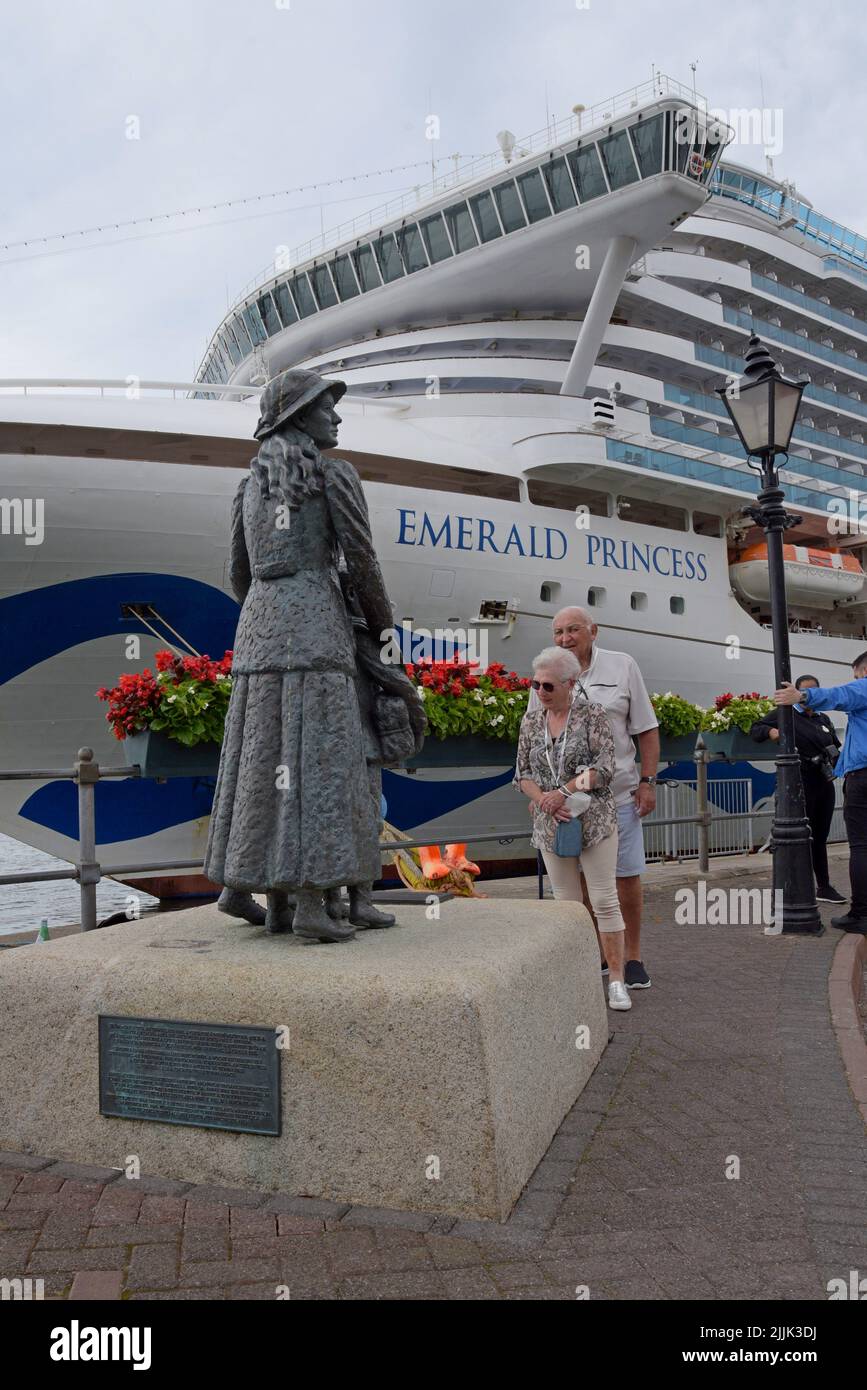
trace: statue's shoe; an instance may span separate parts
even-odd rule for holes
[[[323,904],[319,908],[305,909],[300,906],[296,909],[292,930],[295,935],[303,938],[335,943],[350,940],[354,937],[356,928],[351,923],[335,920],[329,916]]]
[[[325,899],[326,910],[330,918],[336,921],[342,921],[350,916],[350,907],[348,899],[344,897],[339,889],[326,890]]]
[[[356,927],[364,929],[374,929],[387,928],[395,925],[396,918],[393,914],[381,912],[367,895],[350,893],[349,922]]]
[[[254,899],[250,893],[225,888],[218,899],[217,906],[218,910],[234,918],[243,920],[253,925],[260,926],[266,924],[266,911]]]
[[[294,913],[291,908],[275,912],[268,911],[265,921],[266,931],[270,934],[287,934],[293,932],[294,922]]]

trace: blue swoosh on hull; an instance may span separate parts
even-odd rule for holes
[[[212,778],[174,778],[164,783],[146,779],[98,782],[95,791],[96,840],[100,846],[140,838],[207,816],[211,811],[215,782]],[[383,776],[389,822],[402,831],[426,821],[436,819],[487,794],[512,780],[513,771],[479,779],[428,784],[421,799],[411,780],[385,770]],[[23,805],[18,814],[34,823],[74,840],[78,835],[77,787],[69,781],[56,781],[38,789]]]
[[[213,585],[181,576],[144,572],[94,576],[39,588],[0,600],[0,630],[5,636],[0,648],[0,684],[4,684],[35,665],[73,647],[104,636],[147,632],[137,620],[120,616],[123,604],[152,604],[198,650],[218,658],[232,645],[240,609],[235,601]]]
[[[436,819],[458,808],[462,807],[511,782],[514,777],[514,769],[510,768],[506,772],[479,779],[429,782],[419,785],[418,779],[383,770],[383,789],[387,802],[389,823],[401,830],[408,830],[416,826]]]
[[[182,576],[144,572],[123,572],[110,575],[89,577],[38,588],[0,600],[0,684],[6,683],[30,668],[76,646],[106,636],[147,632],[135,618],[122,618],[123,604],[152,604],[197,650],[218,657],[232,647],[240,608],[234,600],[213,585]],[[100,845],[138,839],[200,818],[210,813],[214,787],[213,779],[183,778],[160,784],[152,780],[100,782],[95,789],[96,836]],[[75,840],[78,834],[77,790],[72,782],[49,783],[30,796],[18,812],[23,818]]]
[[[773,795],[775,788],[775,775],[763,771],[747,761],[730,764],[722,763],[713,763],[708,766],[708,798],[710,803],[722,809],[726,809],[723,801],[714,797],[714,783],[720,783],[737,778],[749,778],[753,788],[753,801]],[[659,781],[684,781],[695,780],[696,771],[694,762],[680,762],[672,765],[659,774]]]
[[[208,815],[211,811],[215,782],[213,778],[180,778],[161,783],[148,779],[124,781],[102,780],[95,788],[96,844],[103,846],[124,841],[131,841],[182,825]],[[54,781],[34,792],[20,809],[19,815],[43,827],[75,840],[78,836],[78,814],[77,787],[70,781]]]

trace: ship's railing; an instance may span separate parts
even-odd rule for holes
[[[706,111],[706,100],[691,88],[659,72],[655,78],[560,120],[550,121],[546,126],[521,139],[516,140],[513,157],[508,161],[500,150],[466,160],[454,154],[454,170],[416,184],[408,193],[348,220],[293,249],[287,259],[287,266],[296,266],[346,241],[350,241],[405,213],[416,211],[421,204],[487,175],[518,164],[525,158],[577,136],[586,134],[655,100],[673,97]],[[238,304],[276,274],[272,262],[241,289],[232,303]]]
[[[92,394],[100,397],[119,395],[131,400],[136,399],[144,392],[167,396],[188,398],[191,393],[216,397],[257,397],[264,388],[258,385],[240,384],[207,384],[198,382],[144,381],[132,376],[122,379],[23,378],[0,378],[0,393],[20,393],[26,396],[63,391],[72,391],[78,394]]]
[[[70,868],[0,875],[0,886],[67,880],[79,883],[81,931],[98,929],[96,888],[101,879],[148,873],[203,870],[203,860],[171,861],[101,865],[96,857],[95,786],[104,779],[141,777],[139,766],[101,767],[90,748],[81,748],[72,768],[57,770],[32,769],[0,771],[0,782],[71,780],[78,786],[78,855]],[[665,784],[664,798],[675,795],[679,786],[688,787],[695,813],[660,816],[655,812],[642,823],[650,837],[647,848],[650,856],[686,858],[696,857],[698,874],[708,873],[710,855],[752,848],[752,820],[770,816],[770,812],[755,812],[749,791],[744,806],[733,805],[731,810],[718,815],[710,810],[708,763],[721,760],[721,755],[709,753],[700,734],[691,757],[697,771],[694,780]],[[470,847],[487,843],[529,842],[529,824],[526,829],[508,826],[494,832],[479,833],[471,828],[449,827],[441,829],[435,840],[439,843],[465,843]],[[379,842],[382,854],[419,848],[433,843],[430,833],[423,839],[406,839]],[[670,833],[673,827],[695,827],[695,835],[690,834],[685,843]],[[746,839],[738,832],[732,840],[733,823],[745,820],[749,828]],[[753,762],[775,762],[775,756],[764,755],[759,744]],[[713,827],[721,826],[721,835],[712,846]],[[654,832],[665,831],[665,841],[660,846]],[[664,803],[662,810],[670,803],[679,811],[683,802]],[[542,872],[539,868],[539,893],[542,897]]]

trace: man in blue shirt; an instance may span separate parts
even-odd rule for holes
[[[840,710],[849,716],[843,748],[836,765],[835,775],[844,779],[844,815],[850,851],[851,908],[846,915],[831,919],[834,927],[867,936],[867,651],[853,661],[853,680],[847,684],[828,688],[816,687],[799,690],[788,682],[773,695],[776,705],[800,705],[813,710]]]

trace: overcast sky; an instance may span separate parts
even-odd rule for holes
[[[775,158],[775,175],[792,179],[820,211],[863,232],[867,229],[863,144],[867,118],[863,0],[764,0],[691,0],[590,0],[585,9],[570,0],[118,0],[29,0],[4,6],[0,23],[2,145],[0,151],[3,245],[413,163],[431,161],[424,119],[436,113],[442,126],[436,155],[477,154],[496,148],[496,133],[506,126],[521,137],[546,125],[546,109],[563,118],[577,101],[588,106],[651,78],[651,64],[688,85],[697,59],[696,86],[714,109],[764,107],[782,113],[782,150]],[[191,380],[212,331],[237,293],[286,246],[380,203],[424,177],[423,167],[272,201],[144,227],[0,251],[0,377],[96,377]],[[763,169],[763,151],[755,146],[737,151],[737,158]]]

